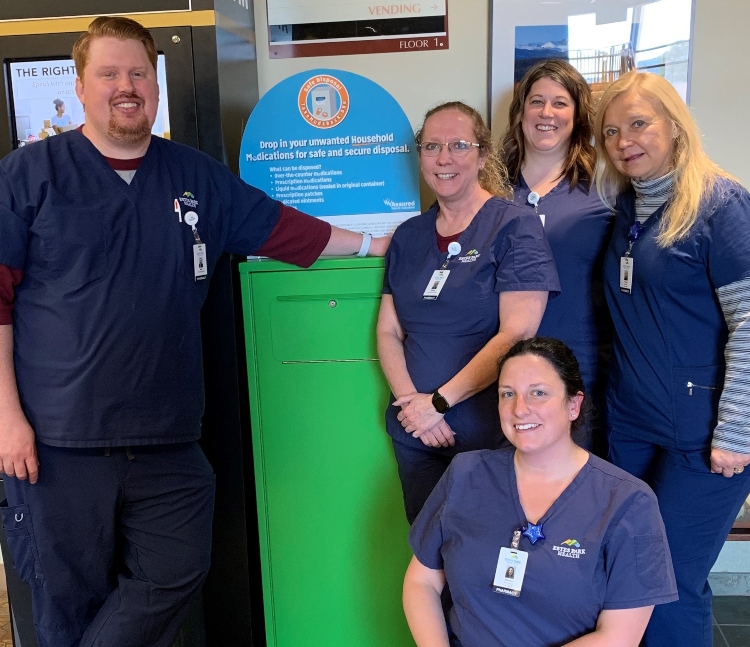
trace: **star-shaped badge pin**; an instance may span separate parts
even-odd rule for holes
[[[538,540],[542,540],[546,539],[546,538],[543,532],[543,524],[536,525],[529,522],[522,534],[529,539],[532,545],[535,544]]]

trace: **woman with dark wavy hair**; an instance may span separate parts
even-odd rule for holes
[[[595,191],[591,190],[596,156],[592,145],[593,129],[593,114],[590,88],[579,72],[566,61],[548,60],[537,64],[528,71],[516,88],[509,112],[509,124],[502,140],[501,157],[508,170],[515,203],[541,218],[559,272],[562,294],[548,304],[537,334],[561,339],[574,350],[580,364],[585,383],[596,410],[605,408],[595,406],[603,400],[602,374],[610,338],[608,321],[600,280],[600,264],[612,218]],[[603,455],[605,442],[602,421],[593,415],[590,423],[578,431],[574,439],[584,447]]]
[[[557,339],[533,338],[517,342],[499,363],[499,417],[504,434],[513,447],[464,453],[456,457],[428,499],[412,527],[409,538],[414,555],[405,577],[403,599],[406,616],[417,647],[637,647],[654,607],[678,598],[667,540],[654,494],[645,483],[575,445],[570,434],[585,416],[585,389],[574,353]],[[440,599],[447,583],[455,603],[446,617],[455,636],[450,638]],[[690,642],[661,644],[688,647]]]

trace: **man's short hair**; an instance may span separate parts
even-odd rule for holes
[[[93,39],[101,37],[113,37],[123,41],[131,39],[140,41],[144,46],[150,62],[156,71],[158,56],[154,40],[149,30],[136,21],[123,17],[100,16],[89,25],[88,30],[81,35],[73,47],[72,53],[78,77],[82,79],[84,70],[88,62],[90,44]]]

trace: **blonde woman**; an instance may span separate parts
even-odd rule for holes
[[[712,645],[711,592],[707,577],[750,486],[750,394],[747,366],[750,348],[750,194],[708,158],[701,147],[700,135],[687,107],[669,82],[657,75],[633,72],[622,77],[604,93],[596,118],[595,135],[599,158],[597,189],[616,211],[614,231],[605,261],[606,295],[615,330],[614,358],[607,395],[610,457],[613,463],[647,482],[655,490],[667,532],[678,584],[679,601],[656,608],[642,643],[648,647],[671,645],[708,646]]]

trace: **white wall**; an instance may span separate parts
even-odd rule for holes
[[[269,60],[266,0],[255,0],[255,9],[260,95],[284,78],[301,71],[321,67],[341,69],[364,75],[383,86],[400,102],[413,126],[418,126],[425,111],[439,102],[460,99],[475,107],[487,118],[489,109],[488,71],[490,0],[449,0],[449,50],[443,51],[413,52]],[[696,7],[692,73],[691,106],[703,134],[706,148],[714,160],[741,180],[746,186],[750,186],[750,129],[746,113],[750,102],[750,67],[746,50],[747,32],[750,27],[750,0],[695,0]],[[496,119],[492,130],[498,134],[505,124]]]
[[[487,101],[489,6],[488,0],[450,0],[448,22],[449,49],[440,51],[404,52],[269,60],[268,51],[268,36],[266,0],[255,0],[255,12],[260,92],[261,96],[275,84],[293,74],[310,69],[325,67],[344,70],[363,75],[378,83],[391,93],[401,105],[413,126],[417,127],[427,109],[443,101],[459,99],[477,108],[483,115],[487,116]]]
[[[690,102],[696,119],[704,137],[704,144],[709,155],[721,166],[739,178],[746,187],[750,187],[750,130],[748,112],[750,105],[750,71],[748,49],[748,31],[750,27],[750,0],[696,0],[691,95]]]
[[[277,83],[298,72],[318,68],[341,69],[367,77],[384,87],[401,105],[414,129],[418,128],[426,111],[441,102],[459,99],[476,108],[486,119],[488,114],[488,91],[489,0],[450,0],[448,22],[449,50],[436,51],[371,54],[270,60],[268,49],[268,31],[266,0],[255,0],[256,35],[260,92],[261,96]],[[427,208],[434,198],[422,180],[422,207]]]

